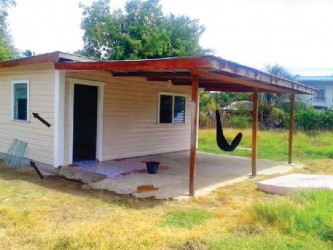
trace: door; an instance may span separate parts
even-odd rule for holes
[[[74,84],[74,91],[73,114],[73,162],[86,161],[96,161],[96,150],[97,128],[97,123],[98,91],[98,87],[96,86],[83,85],[79,84]]]

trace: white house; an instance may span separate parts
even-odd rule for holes
[[[320,108],[331,109],[333,108],[333,76],[299,76],[297,79],[299,82],[304,84],[317,90],[317,94],[315,96],[307,95],[304,96],[304,100],[312,106],[316,108]]]
[[[34,161],[40,166],[57,167],[81,161],[98,161],[186,150],[190,150],[190,194],[193,195],[193,185],[195,174],[198,119],[198,94],[200,89],[215,91],[250,92],[254,93],[254,110],[252,164],[253,175],[255,175],[256,151],[257,108],[259,92],[268,92],[289,93],[292,99],[298,94],[315,94],[314,89],[292,81],[276,77],[249,67],[212,56],[205,56],[122,61],[99,61],[54,51],[53,53],[0,62],[0,157],[4,158],[14,138],[27,142],[25,157]],[[291,144],[292,137],[288,140]]]

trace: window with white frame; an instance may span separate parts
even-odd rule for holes
[[[27,81],[13,81],[12,84],[12,119],[15,120],[28,121],[29,107],[29,82]]]
[[[325,102],[326,100],[325,93],[325,89],[323,88],[318,88],[317,90],[317,94],[315,98],[315,101],[318,102]]]
[[[165,93],[161,93],[159,96],[159,123],[173,123],[177,124],[181,123],[185,123],[186,98],[186,95],[176,94]]]

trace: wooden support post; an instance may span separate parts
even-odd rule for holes
[[[257,88],[253,94],[253,108],[252,135],[252,175],[254,178],[257,174],[256,164],[257,158],[257,139],[258,121],[258,90]]]
[[[197,76],[193,76],[192,79],[192,83],[191,104],[191,137],[190,158],[190,164],[189,185],[189,192],[190,196],[194,196],[195,194],[195,187],[194,189],[195,184],[196,168],[196,146],[197,138],[198,116],[198,93],[199,77]]]
[[[294,112],[295,98],[295,94],[291,94],[290,97],[290,111],[289,128],[289,135],[288,160],[288,164],[292,164],[293,145],[293,139],[294,121]]]

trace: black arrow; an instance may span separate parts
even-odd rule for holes
[[[40,117],[38,113],[32,113],[34,117],[35,118],[39,120],[43,123],[48,127],[52,126],[50,125],[52,124],[50,124],[45,120],[41,117]]]

